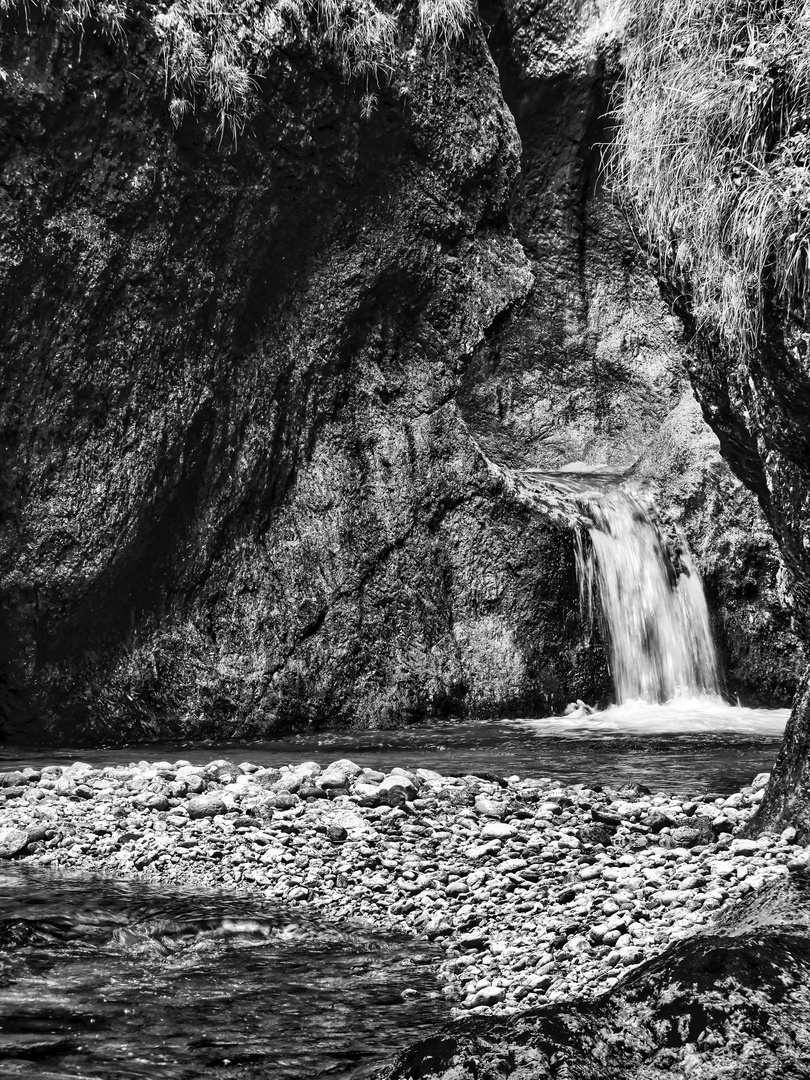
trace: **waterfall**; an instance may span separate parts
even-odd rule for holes
[[[684,536],[678,534],[676,544],[669,543],[660,525],[652,496],[640,487],[631,488],[618,477],[567,473],[552,475],[534,472],[530,480],[552,485],[571,499],[588,522],[577,537],[576,556],[582,611],[591,621],[597,596],[611,651],[611,662],[618,704],[634,701],[663,702],[676,698],[719,696],[717,662],[704,591]]]
[[[619,704],[635,700],[662,702],[673,698],[719,694],[717,663],[703,587],[683,536],[673,560],[649,496],[614,486],[587,500],[587,512],[594,525],[588,529],[590,544],[577,543],[577,561],[582,602],[590,609],[595,585],[610,642],[613,675]]]

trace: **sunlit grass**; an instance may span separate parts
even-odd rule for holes
[[[162,47],[171,120],[176,126],[200,104],[217,112],[221,134],[228,132],[235,138],[248,121],[257,99],[258,81],[283,49],[297,41],[317,44],[324,58],[335,61],[345,81],[360,79],[366,84],[360,102],[361,115],[369,118],[378,103],[375,88],[394,73],[401,50],[413,43],[425,49],[449,49],[463,34],[475,16],[471,0],[417,0],[410,14],[405,6],[387,8],[370,0],[175,0],[171,4],[146,9]],[[0,0],[0,15],[19,9],[27,13],[35,7],[71,28],[82,31],[91,23],[112,39],[123,40],[128,14],[125,0],[38,0]],[[415,31],[416,42],[406,40]]]
[[[718,337],[737,354],[749,353],[759,340],[766,301],[773,299],[804,319],[810,294],[810,6],[807,0],[629,0],[631,16],[627,49],[627,84],[619,111],[618,143],[611,167],[617,187],[635,211],[665,274],[688,292],[699,330]]]

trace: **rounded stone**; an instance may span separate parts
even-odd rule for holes
[[[506,823],[497,821],[499,822],[491,822],[484,826],[481,831],[481,837],[485,839],[505,839],[510,838],[516,835],[516,830],[510,825]]]
[[[0,788],[12,788],[27,785],[28,779],[22,771],[16,771],[0,772]]]
[[[277,810],[286,810],[291,809],[299,804],[299,799],[298,795],[288,791],[283,790],[274,795],[274,805]]]
[[[213,817],[217,815],[226,813],[227,809],[225,803],[218,795],[212,794],[206,794],[190,798],[186,803],[186,807],[189,818],[198,819]]]

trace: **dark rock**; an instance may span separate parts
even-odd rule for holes
[[[609,847],[613,841],[613,835],[607,827],[599,825],[583,826],[576,830],[576,835],[582,844],[589,845],[600,845],[604,847]]]
[[[810,1048],[810,878],[796,875],[787,882],[768,886],[689,939],[673,943],[658,956],[638,966],[609,991],[590,1001],[559,1003],[505,1018],[479,1017],[460,1020],[401,1053],[392,1066],[376,1074],[379,1080],[460,1080],[485,1076],[533,1080],[632,1080],[695,1075],[707,1080],[760,1080],[766,1076],[804,1077]],[[619,962],[636,963],[639,951],[630,946]]]
[[[675,824],[674,820],[666,814],[657,810],[653,810],[645,820],[645,822],[653,833],[659,833],[663,827],[671,827]]]
[[[380,792],[380,801],[393,808],[402,807],[408,800],[408,796],[406,790],[402,787],[398,786],[394,786],[385,791]]]
[[[673,828],[669,838],[673,841],[675,846],[684,847],[693,847],[701,841],[702,834],[699,830],[684,826]]]
[[[24,795],[27,789],[26,787],[9,787],[2,789],[2,795],[5,800],[15,800]]]
[[[710,825],[713,836],[717,837],[724,833],[727,834],[732,833],[734,829],[733,823],[727,817],[720,817],[713,820]]]
[[[282,791],[274,794],[274,804],[276,809],[281,810],[287,810],[296,806],[300,802],[298,795],[287,791]]]
[[[306,783],[299,788],[297,794],[301,800],[311,800],[324,799],[328,798],[327,792],[321,787],[316,784]]]
[[[39,842],[55,835],[55,831],[52,827],[44,826],[32,826],[27,829],[28,838],[30,843]]]
[[[28,782],[26,776],[20,771],[10,771],[6,772],[0,772],[0,789],[19,787],[25,786]]]
[[[202,107],[176,133],[165,108],[162,48],[145,15],[127,23],[127,95],[120,95],[122,55],[90,20],[65,46],[72,59],[53,64],[57,20],[46,14],[33,32],[12,12],[3,20],[3,161],[21,178],[3,200],[0,267],[16,267],[1,280],[0,395],[6,417],[0,514],[9,522],[0,608],[0,720],[6,737],[119,740],[250,738],[307,726],[401,726],[427,715],[536,715],[551,712],[571,693],[597,697],[578,618],[572,542],[562,519],[541,518],[515,499],[485,461],[456,407],[456,393],[477,343],[531,288],[528,262],[507,221],[509,191],[519,168],[519,141],[477,18],[442,59],[420,49],[386,87],[374,122],[364,121],[335,64],[323,64],[306,42],[274,67],[236,148],[220,141],[216,119]],[[27,331],[45,322],[57,332],[47,343]],[[468,634],[462,649],[446,616]],[[77,152],[75,127],[93,150]]]
[[[460,949],[468,951],[483,951],[487,946],[488,940],[485,934],[478,930],[472,930],[466,933],[460,934],[457,940]]]
[[[348,836],[348,832],[344,827],[334,824],[327,826],[326,834],[329,840],[336,842],[342,842],[346,840]]]
[[[765,796],[746,830],[746,835],[755,836],[767,830],[778,832],[789,826],[796,827],[799,842],[810,843],[810,666],[798,690],[778,756],[773,768]]]
[[[254,774],[252,778],[253,782],[264,788],[272,789],[281,776],[281,770],[272,768],[266,770],[259,774]]]
[[[591,817],[597,823],[615,827],[621,825],[623,819],[620,816],[608,811],[603,811],[596,808],[591,808]]]

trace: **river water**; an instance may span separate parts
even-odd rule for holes
[[[323,766],[338,758],[349,757],[362,766],[385,769],[426,767],[448,774],[491,772],[501,776],[548,777],[570,784],[585,783],[618,786],[627,782],[643,783],[652,789],[690,795],[712,791],[729,794],[750,781],[756,773],[772,767],[789,711],[732,707],[715,698],[681,699],[662,706],[638,702],[612,708],[588,717],[501,721],[478,724],[458,722],[436,723],[398,731],[350,731],[291,736],[267,741],[201,744],[159,743],[134,748],[41,750],[0,746],[0,770],[84,761],[97,766],[132,762],[183,759],[197,765],[222,757],[235,762],[250,761],[262,766],[277,766],[314,760]]]
[[[175,1080],[208,1077],[238,1080],[361,1077],[371,1073],[403,1047],[433,1031],[450,1016],[433,977],[433,950],[425,944],[302,915],[256,899],[63,877],[9,863],[0,864],[0,1075],[47,1080],[86,1077],[114,1080],[160,1076]],[[705,697],[666,705],[628,704],[589,717],[468,724],[447,722],[408,730],[313,734],[257,743],[199,746],[164,744],[126,749],[48,750],[2,747],[0,770],[82,760],[98,765],[144,760],[208,762],[219,757],[272,766],[316,759],[322,766],[342,756],[372,767],[428,767],[444,772],[552,777],[562,782],[618,786],[630,780],[685,795],[736,790],[773,763],[788,711],[739,709]]]
[[[193,1077],[288,1080],[306,1077],[359,1078],[450,1017],[433,975],[434,949],[410,939],[332,923],[253,899],[52,875],[6,864],[0,871],[0,1073],[3,1077],[74,1078],[189,1080]]]

